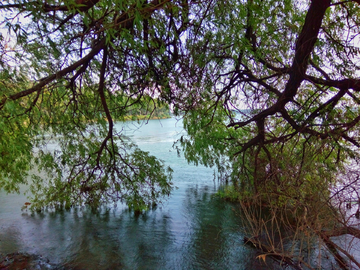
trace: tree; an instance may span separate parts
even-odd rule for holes
[[[149,114],[163,103],[169,95],[168,73],[173,70],[179,54],[180,37],[188,25],[189,5],[184,1],[66,1],[4,1],[0,6],[2,31],[1,40],[1,63],[0,124],[1,130],[0,187],[10,192],[19,190],[19,184],[26,183],[29,169],[34,163],[47,177],[33,176],[30,187],[34,195],[32,206],[35,210],[46,206],[61,207],[74,205],[91,204],[95,207],[104,202],[123,200],[131,207],[140,210],[168,195],[172,189],[171,170],[160,161],[125,140],[120,132],[114,130],[114,119],[124,119],[139,103],[140,107],[151,108],[143,103],[153,104]],[[59,150],[46,152],[46,143],[57,139]]]
[[[335,244],[330,237],[346,233],[359,237],[358,230],[348,222],[348,212],[343,215],[343,207],[334,208],[334,191],[343,175],[356,180],[356,172],[347,170],[347,161],[358,162],[359,132],[359,80],[356,75],[359,68],[359,1],[314,0],[310,1],[210,0],[204,1],[169,0],[97,1],[8,1],[0,5],[3,16],[2,24],[17,39],[15,48],[2,34],[0,119],[1,135],[0,185],[9,191],[17,190],[18,184],[24,182],[30,164],[34,163],[49,175],[49,182],[35,177],[31,188],[35,194],[33,206],[41,208],[46,205],[59,206],[88,203],[95,206],[104,201],[122,199],[138,210],[171,192],[170,173],[162,163],[128,143],[113,128],[113,119],[121,119],[145,95],[173,104],[176,113],[184,115],[184,125],[189,135],[180,140],[189,161],[217,167],[232,183],[244,206],[266,202],[276,217],[279,210],[294,219],[286,227],[307,228],[330,250],[342,268],[346,268],[348,263],[339,252],[357,265],[350,253]],[[60,138],[61,151],[49,152],[42,150],[49,136]],[[351,181],[343,187],[353,188],[357,182]],[[314,211],[320,204],[323,210],[320,215]],[[345,203],[343,197],[335,203]]]
[[[180,89],[177,98],[179,111],[185,111],[184,124],[188,134],[180,140],[188,160],[210,166],[216,165],[226,178],[232,180],[232,188],[240,199],[252,230],[253,242],[258,248],[272,242],[271,247],[263,252],[280,255],[281,260],[297,259],[299,264],[303,262],[304,235],[315,237],[331,252],[341,268],[347,269],[350,264],[360,265],[347,250],[335,244],[329,237],[350,234],[359,239],[359,231],[353,224],[357,212],[345,211],[345,201],[359,209],[358,199],[353,191],[358,187],[357,174],[346,165],[350,162],[357,164],[359,160],[359,82],[358,76],[359,64],[359,1],[338,2],[326,0],[300,2],[290,1],[250,1],[228,1],[207,6],[210,14],[189,32],[188,50],[190,56],[182,69],[182,77],[188,80],[177,84]],[[270,215],[266,218],[253,210],[258,204],[260,208],[268,207]],[[335,191],[342,182],[344,188],[350,195],[346,198]],[[291,231],[290,244],[283,239],[288,239]],[[192,98],[183,98],[183,92]],[[300,251],[292,255],[294,249]]]

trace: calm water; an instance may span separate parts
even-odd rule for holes
[[[18,251],[41,255],[54,264],[71,269],[261,269],[255,259],[254,250],[242,244],[241,222],[237,206],[223,201],[214,196],[219,184],[214,178],[212,169],[187,164],[183,157],[178,157],[176,151],[171,147],[182,131],[182,124],[173,118],[164,120],[151,120],[140,128],[135,123],[127,122],[124,132],[143,149],[163,160],[174,170],[173,183],[178,187],[164,204],[137,217],[123,206],[108,210],[102,210],[95,214],[86,209],[73,209],[69,211],[34,213],[19,210],[26,200],[24,195],[10,195],[0,192],[0,253],[6,254]],[[117,129],[122,127],[119,123]]]

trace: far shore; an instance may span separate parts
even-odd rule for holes
[[[154,120],[163,119],[167,119],[171,118],[171,115],[165,116],[156,116],[142,115],[138,115],[136,116],[125,116],[123,121],[129,121],[146,120]]]

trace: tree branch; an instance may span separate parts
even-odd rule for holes
[[[304,25],[296,43],[295,55],[290,73],[290,77],[287,83],[284,91],[275,104],[256,115],[249,120],[244,122],[237,122],[229,124],[228,127],[234,126],[235,128],[239,128],[250,123],[274,114],[282,110],[288,102],[292,101],[297,92],[297,91],[305,77],[306,72],[311,52],[312,52],[319,33],[322,21],[326,10],[330,5],[330,0],[315,0],[312,1],[305,19]]]
[[[104,37],[94,44],[96,44],[86,56],[77,61],[71,65],[59,71],[41,79],[39,83],[28,89],[9,96],[7,97],[3,97],[0,101],[0,111],[5,104],[7,100],[15,100],[31,94],[41,89],[48,84],[57,79],[61,78],[77,69],[78,67],[82,66],[86,66],[98,53],[105,48],[106,44],[106,38]],[[127,13],[126,13],[115,19],[114,27],[119,30],[122,29],[129,29],[133,27],[134,17],[129,17]],[[155,0],[150,3],[141,11],[144,16],[149,16],[153,12],[158,9],[164,6],[164,4],[171,0],[159,1],[161,0]],[[91,0],[88,2],[96,2],[99,0]]]
[[[64,76],[73,71],[79,67],[91,61],[91,59],[99,53],[105,46],[106,42],[105,43],[105,38],[102,38],[92,49],[89,54],[88,54],[84,57],[71,65],[55,73],[50,75],[47,77],[41,79],[39,83],[32,87],[28,89],[9,96],[10,97],[5,97],[1,100],[0,105],[0,109],[2,109],[7,100],[15,100],[31,94],[39,90],[56,79],[64,77]]]

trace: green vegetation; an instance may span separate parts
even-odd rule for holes
[[[359,161],[360,82],[358,78],[360,49],[358,45],[360,25],[359,0],[337,2],[328,0],[290,1],[231,0],[227,1],[146,0],[116,1],[99,0],[29,1],[7,0],[0,3],[1,25],[4,30],[0,36],[0,154],[0,187],[9,192],[18,191],[19,184],[26,183],[29,169],[35,164],[47,177],[34,176],[29,188],[33,193],[32,208],[37,209],[88,204],[96,207],[103,203],[122,200],[138,211],[160,201],[172,191],[171,170],[154,157],[123,140],[121,132],[114,129],[114,122],[138,118],[162,117],[170,104],[176,114],[184,116],[184,127],[188,133],[179,142],[188,161],[217,167],[222,179],[232,184],[227,193],[234,198],[239,198],[253,236],[267,234],[268,244],[264,252],[273,254],[295,267],[300,264],[310,267],[311,260],[304,259],[303,243],[314,239],[333,255],[340,268],[348,269],[350,264],[360,265],[348,251],[336,245],[330,237],[349,234],[360,239],[359,231],[352,223],[360,212],[348,212],[344,206],[349,201],[359,202],[357,165]],[[46,151],[46,144],[55,137],[59,143],[59,150],[52,152]],[[256,206],[269,208],[270,218],[266,220],[254,210]],[[276,231],[286,231],[287,236],[270,234],[269,227]],[[261,237],[252,239],[254,246],[261,247]],[[278,244],[273,238],[282,239]]]

